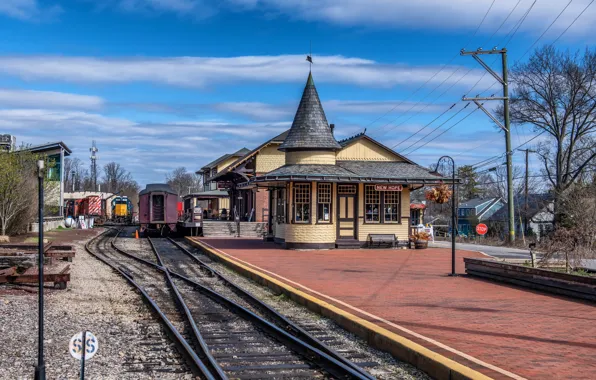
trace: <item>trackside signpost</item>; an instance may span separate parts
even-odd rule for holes
[[[476,233],[480,235],[484,235],[488,232],[488,228],[486,224],[481,223],[476,226]]]
[[[84,379],[85,361],[90,359],[97,353],[98,349],[98,340],[92,333],[87,331],[83,331],[74,335],[71,339],[69,345],[69,351],[72,356],[76,359],[81,361],[80,379]]]

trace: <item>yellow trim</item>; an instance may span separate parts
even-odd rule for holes
[[[217,257],[227,265],[253,276],[265,282],[290,293],[292,299],[298,298],[307,305],[316,305],[316,310],[321,314],[332,318],[337,316],[342,325],[351,325],[358,330],[363,330],[369,338],[369,342],[385,347],[385,351],[392,346],[405,353],[398,358],[409,363],[426,372],[434,378],[441,379],[457,379],[490,380],[491,378],[483,374],[431,350],[404,337],[368,321],[315,297],[308,294],[272,277],[245,265],[229,257],[223,255],[199,241],[186,237],[189,243]]]

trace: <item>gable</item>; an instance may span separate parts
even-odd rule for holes
[[[227,167],[233,163],[239,158],[235,156],[231,156],[220,162],[217,166],[217,171],[218,173],[222,171]]]
[[[348,161],[354,160],[361,161],[391,161],[404,162],[405,160],[395,153],[388,149],[376,144],[368,139],[360,138],[345,146],[337,153],[336,158],[337,160]]]
[[[285,153],[278,150],[280,144],[272,144],[263,148],[257,153],[256,158],[256,165],[255,167],[256,173],[266,173],[274,170],[284,165],[285,163]]]

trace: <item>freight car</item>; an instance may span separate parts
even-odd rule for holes
[[[133,207],[132,203],[128,197],[124,196],[117,196],[111,201],[112,219],[114,222],[121,223],[131,223],[132,219]]]
[[[147,235],[155,235],[166,236],[176,231],[176,226],[178,218],[178,206],[179,198],[176,192],[167,184],[148,184],[145,189],[139,193],[139,220],[141,233]]]

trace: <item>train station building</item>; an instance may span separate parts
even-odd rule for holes
[[[238,159],[211,179],[224,185],[230,195],[230,206],[241,212],[251,210],[252,221],[265,223],[270,238],[290,249],[310,249],[353,248],[366,246],[371,234],[392,234],[401,242],[406,242],[410,233],[411,221],[410,192],[423,186],[441,183],[442,179],[364,133],[339,141],[334,138],[334,125],[328,123],[311,74],[310,73],[291,128]]]

